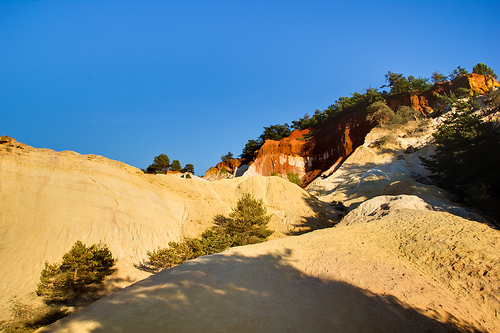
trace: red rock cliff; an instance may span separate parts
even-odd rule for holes
[[[290,137],[277,141],[270,140],[266,141],[259,151],[255,160],[251,167],[253,173],[267,176],[274,172],[283,175],[289,172],[297,172],[302,179],[303,187],[323,173],[332,173],[359,145],[363,144],[366,134],[371,130],[371,126],[366,120],[366,108],[358,107],[346,112],[342,113],[324,123],[320,124],[312,130],[294,131]]]

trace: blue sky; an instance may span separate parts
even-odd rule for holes
[[[370,86],[378,88],[384,84],[384,75],[388,71],[429,78],[435,69],[447,75],[459,65],[470,71],[480,61],[500,73],[498,21],[500,14],[500,1],[128,1],[0,1],[0,133],[35,147],[102,155],[141,168],[146,168],[157,154],[164,153],[183,164],[192,163],[199,175],[220,161],[220,157],[229,151],[238,156],[248,140],[257,138],[265,126],[288,123],[318,109],[324,109],[339,97],[362,91]]]

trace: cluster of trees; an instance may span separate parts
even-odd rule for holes
[[[184,168],[181,167],[179,160],[173,160],[171,164],[169,157],[165,154],[161,154],[154,157],[154,162],[143,171],[147,173],[166,173],[169,171],[177,171],[185,173],[190,173],[194,174],[194,166],[191,164],[186,164]]]
[[[263,204],[262,200],[256,200],[249,194],[244,194],[239,200],[227,218],[221,215],[215,216],[214,220],[215,226],[204,231],[200,238],[187,238],[179,242],[169,242],[168,248],[159,248],[151,252],[147,251],[148,262],[142,264],[139,268],[150,271],[158,271],[164,268],[170,268],[180,264],[188,260],[201,256],[221,252],[230,247],[258,243],[264,241],[274,232],[266,227],[271,218]]]
[[[422,158],[423,165],[432,172],[431,178],[440,186],[458,195],[459,199],[466,204],[480,208],[492,214],[496,220],[500,222],[500,175],[497,170],[500,163],[500,128],[497,121],[490,116],[494,113],[500,112],[500,92],[496,91],[490,93],[487,101],[488,107],[481,108],[474,97],[470,97],[470,92],[466,90],[447,96],[440,96],[442,103],[454,108],[448,112],[445,119],[434,135],[437,147],[435,155],[428,159]]]

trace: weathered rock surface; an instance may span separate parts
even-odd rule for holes
[[[294,131],[290,137],[277,141],[270,140],[266,141],[259,151],[255,160],[248,170],[249,175],[261,174],[266,176],[274,172],[284,175],[288,172],[297,172],[301,178],[304,187],[324,172],[331,174],[358,146],[362,144],[366,135],[372,127],[366,120],[366,109],[359,107],[344,113],[317,126],[312,134],[310,130]]]
[[[100,156],[33,148],[2,136],[0,147],[0,291],[1,316],[7,314],[8,300],[15,295],[25,295],[35,290],[45,261],[52,262],[60,261],[63,254],[69,250],[76,240],[80,240],[89,245],[101,241],[107,244],[118,259],[116,280],[128,283],[144,277],[145,273],[132,267],[145,258],[147,251],[166,246],[169,241],[177,241],[186,236],[198,236],[206,228],[212,225],[212,218],[217,214],[228,214],[243,193],[251,193],[254,197],[263,199],[269,213],[274,215],[269,227],[275,231],[274,237],[280,237],[292,230],[330,225],[333,218],[320,202],[295,185],[282,179],[258,177],[212,182],[194,179],[183,179],[175,176],[145,174],[138,169]]]
[[[203,178],[209,180],[217,180],[225,178],[231,178],[235,176],[237,169],[244,165],[246,165],[249,161],[245,159],[241,158],[236,158],[234,159],[228,159],[224,161],[220,162],[214,167],[209,168],[206,172]]]
[[[41,332],[123,332],[127,331],[160,332],[411,332],[496,331],[500,325],[498,314],[500,310],[500,232],[485,225],[442,212],[423,210],[396,209],[372,222],[317,231],[300,236],[284,238],[256,245],[234,248],[220,254],[202,257],[157,274],[104,299],[83,310],[41,330]]]

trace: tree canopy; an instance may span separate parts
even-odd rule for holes
[[[161,154],[155,157],[154,158],[154,163],[147,167],[147,172],[150,173],[166,173],[170,165],[170,160],[166,154]]]
[[[38,285],[37,294],[51,301],[57,300],[62,301],[72,300],[88,290],[90,285],[102,282],[106,276],[114,272],[113,268],[115,261],[109,249],[105,244],[99,243],[88,247],[80,241],[77,241],[69,251],[63,255],[63,259],[61,264],[54,263],[54,264],[45,263],[45,268],[41,271],[40,282]]]
[[[485,75],[490,75],[497,79],[497,75],[494,73],[492,69],[483,63],[477,63],[473,68],[473,73],[475,73]]]
[[[226,154],[221,156],[221,161],[225,161],[229,159],[233,159],[233,155],[230,151]]]
[[[182,169],[181,165],[179,161],[180,160],[173,160],[169,168],[172,171],[179,171],[179,173]]]

